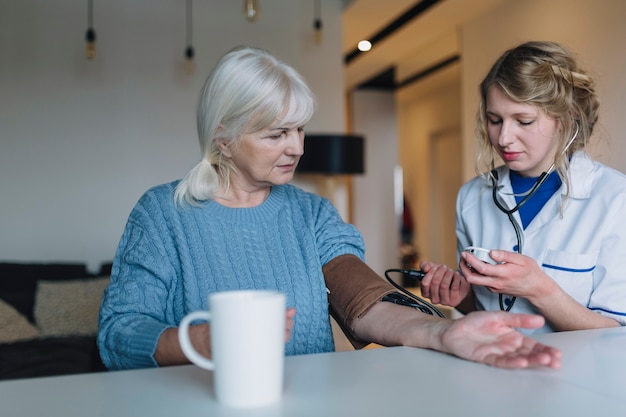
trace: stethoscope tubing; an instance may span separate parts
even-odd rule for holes
[[[496,169],[492,170],[491,174],[493,178],[492,195],[492,199],[499,210],[506,214],[510,222],[513,226],[516,234],[517,244],[517,252],[522,255],[523,239],[523,231],[520,225],[514,217],[513,214],[519,210],[539,189],[545,182],[550,174],[554,171],[556,162],[540,175],[534,185],[521,201],[514,206],[513,208],[509,209],[500,202],[497,195],[498,189],[498,175]],[[499,306],[501,310],[507,312],[511,310],[517,298],[514,295],[506,308],[504,305],[504,296],[500,292],[499,297]],[[575,132],[560,154],[564,154],[574,141],[578,135],[579,131],[579,124],[577,123]]]
[[[498,176],[496,170],[492,170],[494,181],[492,196],[494,203],[500,211],[506,214],[515,231],[517,243],[517,252],[521,255],[523,244],[523,232],[519,224],[513,214],[519,210],[537,191],[547,177],[547,171],[542,174],[535,183],[528,194],[520,202],[510,209],[506,208],[498,199],[497,195],[498,185],[497,186]],[[509,303],[505,308],[504,303],[504,295],[499,292],[499,306],[501,311],[509,312],[512,308],[517,298],[516,296],[512,297]]]

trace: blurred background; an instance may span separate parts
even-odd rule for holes
[[[601,120],[593,156],[622,171],[626,171],[626,146],[620,135],[626,130],[624,117],[626,56],[624,52],[626,3],[620,0],[451,0],[430,1],[386,0],[256,0],[257,15],[252,21],[243,11],[248,2],[228,0],[54,0],[0,0],[0,260],[87,262],[95,271],[102,262],[111,261],[131,207],[148,187],[182,177],[200,159],[195,124],[195,107],[199,91],[215,60],[234,46],[245,44],[265,48],[294,66],[309,82],[318,99],[320,109],[307,127],[307,133],[359,134],[365,138],[364,173],[354,175],[298,174],[295,183],[332,199],[346,220],[354,223],[365,235],[368,263],[378,272],[424,258],[455,265],[454,202],[458,187],[474,175],[473,119],[477,106],[479,82],[495,58],[506,49],[526,40],[555,40],[574,50],[596,77],[601,101]],[[371,40],[373,49],[364,53],[355,50],[359,40]]]

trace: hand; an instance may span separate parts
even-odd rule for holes
[[[516,328],[540,328],[545,323],[542,316],[531,314],[515,314],[497,311],[472,312],[461,318],[454,320],[431,316],[403,306],[386,302],[378,302],[372,306],[366,314],[354,322],[355,334],[362,340],[386,346],[409,346],[433,349],[473,361],[497,367],[506,368],[550,367],[557,369],[561,367],[561,354],[559,350],[541,344],[517,331]]]
[[[191,363],[181,349],[178,336],[178,328],[171,327],[165,330],[159,338],[154,355],[155,361],[161,366],[185,364]],[[211,356],[210,329],[207,323],[200,324],[189,326],[189,337],[194,348],[202,355],[208,358],[212,357]]]
[[[286,312],[286,319],[285,340],[285,344],[289,341],[294,324],[294,319],[296,312],[295,308],[288,308]]]
[[[434,303],[454,307],[458,306],[468,295],[471,289],[470,285],[464,277],[456,271],[444,265],[428,262],[421,262],[420,267],[427,274],[420,282],[421,292],[423,296],[428,298]]]
[[[473,312],[462,318],[448,322],[450,326],[442,333],[441,340],[444,349],[453,354],[462,358],[502,368],[520,368],[539,367],[543,366],[557,369],[561,368],[561,352],[557,349],[542,344],[518,332],[514,328],[538,328],[544,325],[543,317],[536,315],[499,312]]]
[[[534,259],[517,253],[500,250],[491,250],[490,255],[499,265],[493,265],[483,262],[473,255],[462,251],[459,265],[461,272],[469,284],[484,286],[494,293],[500,293],[527,298],[531,303],[533,298],[546,296],[555,290],[556,283],[547,275],[541,269]]]

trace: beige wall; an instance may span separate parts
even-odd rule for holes
[[[399,223],[394,210],[394,168],[397,164],[398,146],[396,120],[396,112],[393,94],[386,91],[356,91],[352,97],[353,103],[352,108],[353,130],[358,133],[367,132],[365,139],[365,174],[354,176],[353,182],[354,190],[354,223],[362,233],[366,246],[366,261],[372,269],[382,275],[386,269],[398,267]]]
[[[413,213],[415,228],[414,242],[421,258],[451,264],[456,263],[455,259],[454,202],[457,190],[460,185],[460,134],[460,93],[459,78],[460,64],[455,65],[424,81],[399,91],[397,95],[398,119],[400,135],[399,158],[404,174],[404,188],[405,196]],[[445,149],[452,144],[452,149]]]
[[[626,173],[626,144],[621,135],[626,129],[626,120],[623,115],[626,104],[626,50],[624,46],[626,42],[626,2],[622,0],[526,0],[508,2],[462,27],[461,48],[463,60],[462,83],[462,93],[464,157],[463,173],[464,181],[474,176],[474,152],[473,123],[478,97],[477,86],[491,64],[504,50],[526,40],[550,40],[559,42],[572,50],[595,76],[601,103],[600,125],[597,131],[599,142],[593,149],[593,154],[600,160]]]

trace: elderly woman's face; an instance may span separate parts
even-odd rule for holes
[[[230,149],[230,156],[238,170],[231,179],[231,185],[240,189],[250,190],[289,183],[293,178],[296,167],[304,150],[304,127],[283,126],[277,121],[274,125],[262,130],[243,134],[238,145]]]

